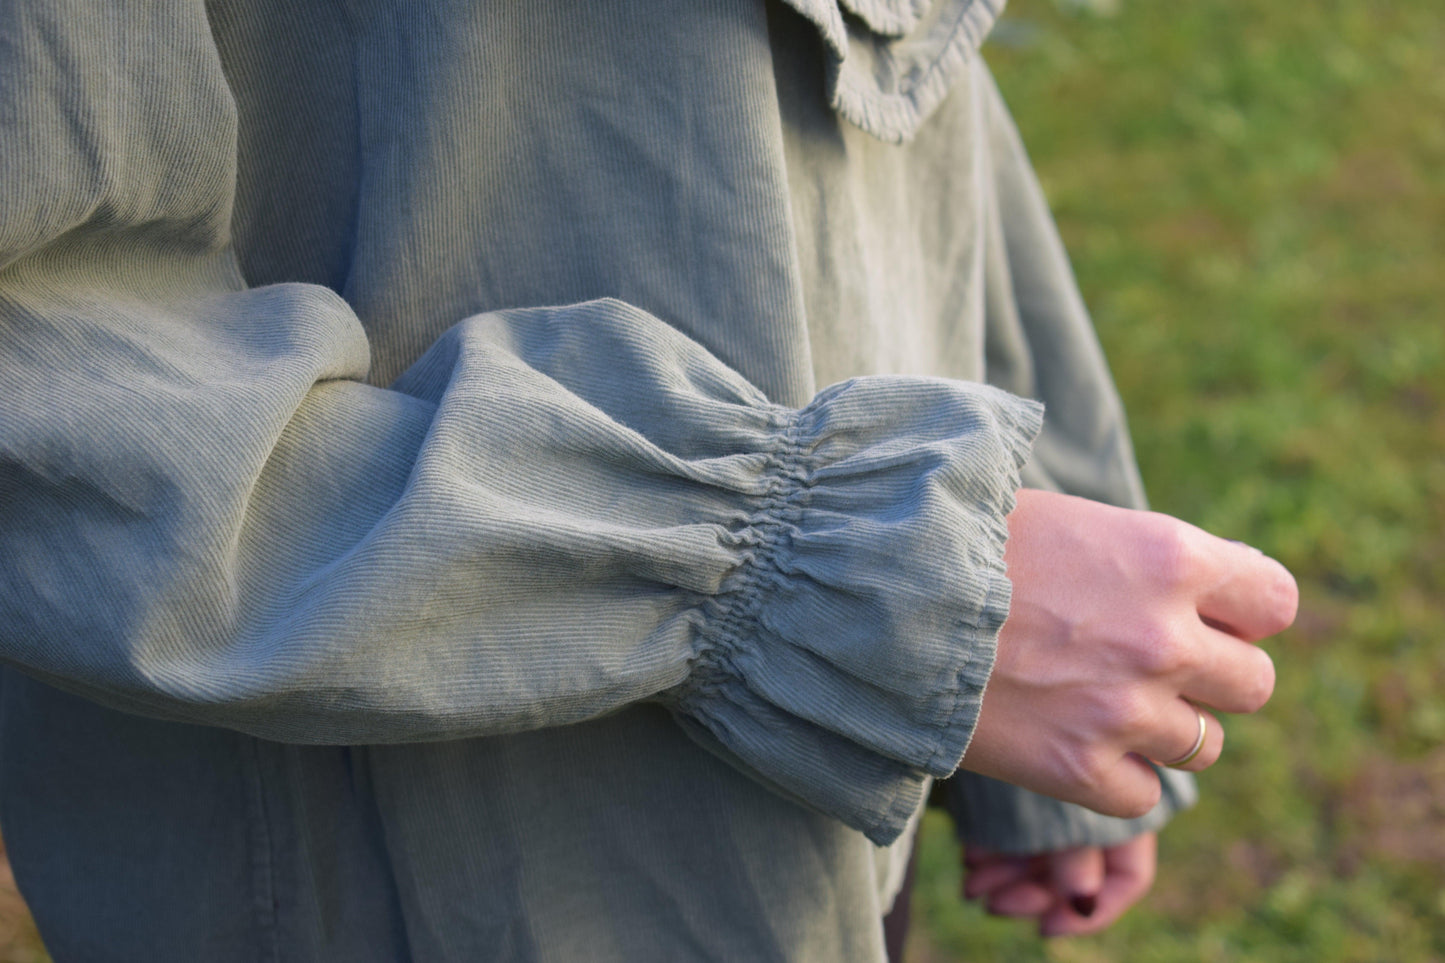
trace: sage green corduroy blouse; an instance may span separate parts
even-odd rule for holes
[[[967,748],[1010,594],[1000,554],[1019,479],[1131,505],[1141,497],[1118,404],[1036,185],[976,48],[997,12],[995,0],[518,2],[359,0],[20,0],[0,7],[0,725],[0,815],[19,882],[57,961],[874,960],[895,873],[887,849]],[[1159,811],[1128,824],[966,776],[955,787],[970,836],[1016,850],[1116,840],[1160,823],[1192,790],[1172,775]]]

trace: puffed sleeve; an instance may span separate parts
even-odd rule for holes
[[[801,409],[780,408],[675,328],[619,301],[516,310],[463,318],[389,388],[368,384],[369,344],[355,313],[331,290],[309,285],[245,286],[228,240],[235,175],[236,115],[199,0],[168,3],[19,3],[0,8],[0,655],[8,666],[115,708],[296,742],[345,744],[462,738],[578,722],[644,699],[664,702],[690,732],[772,786],[885,842],[897,836],[932,776],[953,771],[970,738],[1010,594],[1000,557],[1019,471],[1040,421],[1040,406],[986,386],[937,379],[869,378],[832,386]]]

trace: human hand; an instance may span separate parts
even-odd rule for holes
[[[1146,833],[1112,847],[1086,846],[1055,852],[1027,855],[1002,853],[973,845],[965,845],[962,856],[966,873],[963,894],[966,899],[981,899],[989,912],[995,915],[1036,919],[1042,936],[1077,935],[1098,932],[1111,924],[1150,889],[1156,872],[1157,834]]]
[[[996,659],[964,768],[1114,816],[1138,817],[1157,804],[1162,787],[1147,760],[1170,761],[1187,755],[1199,735],[1201,705],[1227,712],[1254,712],[1273,694],[1273,661],[1254,643],[1291,625],[1299,600],[1294,580],[1280,564],[1249,547],[1213,536],[1164,514],[1128,510],[1056,493],[1023,489],[1008,520],[1010,534],[1005,559],[1014,588],[1011,613],[1000,634]],[[1224,736],[1218,721],[1203,713],[1208,728],[1201,751],[1181,769],[1201,770],[1220,756]]]

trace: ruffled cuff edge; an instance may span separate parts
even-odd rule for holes
[[[779,428],[779,447],[770,456],[773,483],[762,497],[745,539],[744,562],[701,611],[698,657],[689,680],[667,699],[686,727],[706,745],[783,794],[836,817],[882,845],[894,841],[923,800],[930,776],[946,776],[957,768],[971,739],[1012,591],[1001,560],[1020,470],[1042,425],[1042,405],[982,386],[967,385],[969,399],[954,413],[969,430],[941,431],[935,419],[914,418],[910,449],[887,436],[836,456],[819,434],[854,432],[858,381],[826,391]],[[899,585],[898,595],[918,588],[921,616],[911,624],[908,613],[886,612],[876,629],[900,677],[931,676],[922,696],[877,675],[876,654],[846,645],[862,605],[847,592],[832,599],[806,554],[824,551],[838,532],[806,533],[807,521],[834,520],[836,507],[819,488],[842,460],[887,473],[912,452],[921,452],[928,471],[964,471],[949,482],[953,517],[967,514],[973,537],[962,549],[968,584]],[[884,407],[915,387],[925,403],[960,385],[916,379],[862,379],[870,382],[863,401]],[[847,576],[860,579],[860,596],[875,589],[864,570]],[[947,592],[947,624],[943,624],[937,597]],[[799,602],[800,581],[819,596]],[[894,506],[873,505],[873,514],[887,516]],[[934,456],[952,444],[942,469]],[[876,519],[869,516],[851,523],[866,528]],[[836,635],[844,638],[836,653],[828,651]]]

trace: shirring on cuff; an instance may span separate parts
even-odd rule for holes
[[[866,379],[837,386],[780,421],[767,471],[772,479],[737,539],[742,563],[700,610],[697,657],[690,678],[670,699],[769,782],[884,842],[897,836],[922,798],[926,775],[946,775],[956,769],[971,736],[1012,590],[1001,561],[1020,468],[1042,423],[1041,405],[981,386],[923,379]],[[918,408],[901,434],[886,415],[869,424],[864,412],[902,405]],[[843,758],[815,759],[821,746]]]

